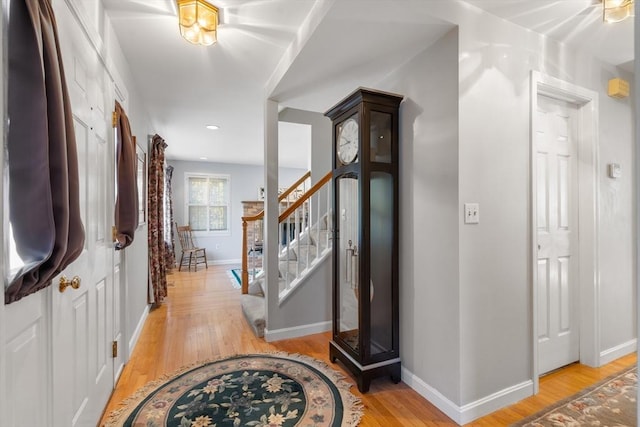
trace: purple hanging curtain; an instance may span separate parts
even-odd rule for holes
[[[173,166],[167,166],[165,169],[165,183],[164,206],[164,225],[165,259],[165,265],[168,271],[169,270],[175,267],[175,237],[173,223],[174,222],[173,215],[172,188],[172,182]]]
[[[124,249],[133,242],[135,230],[137,229],[139,215],[138,208],[137,163],[135,140],[132,135],[129,120],[121,105],[116,100],[115,107],[117,126],[117,143],[116,150],[117,172],[117,194],[115,210],[116,241],[115,246],[116,250]]]
[[[148,171],[148,206],[149,210],[148,221],[148,237],[150,277],[154,297],[152,303],[159,305],[167,294],[167,287],[165,257],[163,201],[164,189],[164,152],[167,145],[160,136],[154,135],[152,139],[150,159]]]
[[[78,162],[73,120],[65,79],[54,14],[49,0],[12,1],[10,9],[8,54],[9,64],[8,89],[8,113],[10,121],[7,144],[9,185],[9,217],[17,252],[24,264],[15,274],[5,290],[5,303],[11,303],[48,286],[52,279],[80,255],[84,245],[84,231],[80,214]]]

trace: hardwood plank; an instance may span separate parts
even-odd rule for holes
[[[137,344],[105,410],[105,414],[118,407],[121,402],[149,382],[171,373],[186,365],[202,361],[240,354],[263,352],[281,352],[304,354],[322,361],[351,378],[340,364],[332,364],[328,358],[330,332],[271,343],[255,337],[242,314],[240,304],[240,290],[232,287],[227,272],[232,266],[214,265],[205,270],[176,272],[168,276],[173,285],[168,288],[169,295],[162,306],[150,313]],[[403,383],[397,385],[383,379],[372,381],[370,392],[363,396],[353,385],[352,392],[361,399],[365,408],[365,414],[360,425],[364,427],[421,426],[448,427],[456,424],[416,392]],[[635,352],[598,369],[576,364],[541,378],[539,394],[468,424],[468,426],[488,427],[506,426],[538,411],[558,400],[562,399],[636,362]]]

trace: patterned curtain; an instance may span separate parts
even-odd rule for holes
[[[164,206],[164,231],[165,253],[165,265],[167,269],[171,269],[175,267],[175,237],[173,224],[174,220],[173,213],[172,188],[172,182],[173,166],[167,166],[165,170],[165,183]]]
[[[167,287],[165,257],[164,228],[163,226],[164,218],[163,211],[164,207],[163,198],[165,189],[164,182],[164,152],[167,145],[163,139],[158,135],[154,135],[152,139],[150,161],[148,172],[148,207],[149,211],[148,220],[148,236],[149,258],[150,278],[153,291],[153,300],[149,302],[159,306],[167,294]]]
[[[79,177],[77,151],[72,113],[66,85],[58,38],[56,22],[50,0],[13,1],[10,8],[8,55],[8,97],[7,104],[10,123],[7,140],[8,178],[9,219],[19,261],[11,278],[5,285],[5,303],[9,304],[48,286],[54,277],[78,257],[83,249],[85,236],[80,211]]]

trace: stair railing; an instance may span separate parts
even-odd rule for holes
[[[331,250],[331,187],[330,182],[333,175],[329,172],[279,215],[279,264],[280,276],[279,297],[280,301],[293,289],[303,274],[310,269]]]
[[[248,293],[249,275],[253,281],[258,271],[262,268],[262,257],[257,254],[262,254],[263,249],[264,211],[264,210],[254,215],[242,217],[243,241],[242,249],[241,286],[243,295]],[[308,171],[289,187],[278,196],[278,200],[280,207],[280,212],[284,211],[293,203],[295,198],[300,196],[305,193],[311,176],[310,170]],[[249,238],[249,223],[251,223],[251,238]]]

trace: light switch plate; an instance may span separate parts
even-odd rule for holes
[[[479,203],[464,203],[464,220],[465,224],[475,224],[479,223]]]
[[[622,176],[621,165],[616,163],[611,163],[609,164],[608,165],[608,174],[610,178],[616,179],[621,177]]]

